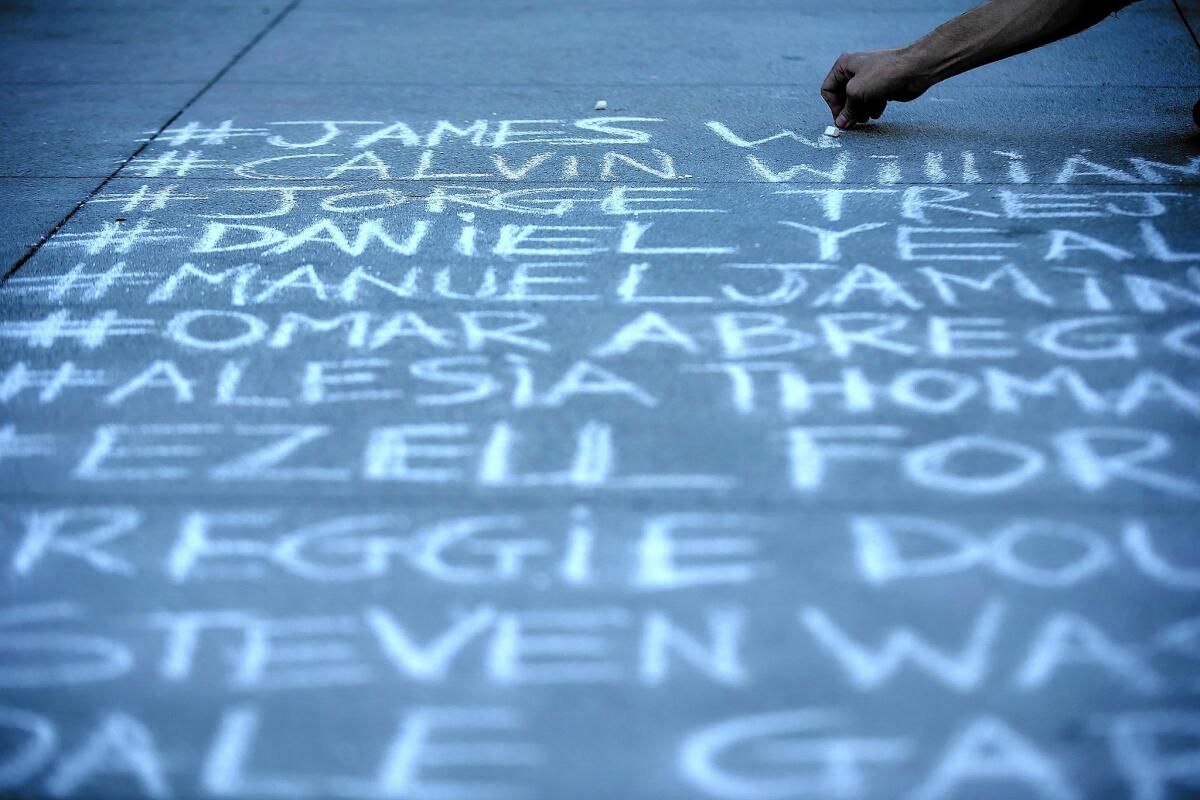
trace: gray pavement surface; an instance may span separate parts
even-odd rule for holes
[[[961,77],[834,141],[816,87],[839,51],[902,44],[969,2],[630,0],[285,0],[28,1],[0,6],[0,797],[483,800],[1183,799],[1200,793],[1200,371],[1200,142],[1190,112],[1200,93],[1197,4],[1146,0],[1076,39]]]

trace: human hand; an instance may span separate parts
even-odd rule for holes
[[[821,87],[821,94],[828,105],[838,128],[844,129],[881,117],[889,101],[909,101],[917,98],[931,85],[916,66],[916,61],[903,49],[895,49],[843,54],[837,59]]]

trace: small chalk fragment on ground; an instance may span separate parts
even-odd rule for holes
[[[824,135],[828,137],[835,138],[840,137],[841,131],[838,127],[830,125],[826,127],[824,131]]]
[[[599,111],[603,111],[607,110],[607,101],[602,99],[595,102],[594,110]]]

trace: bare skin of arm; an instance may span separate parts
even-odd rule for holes
[[[1054,42],[1089,28],[1135,0],[992,0],[951,20],[909,45],[893,49],[843,54],[837,60],[820,89],[838,127],[844,129],[880,117],[889,101],[911,101],[942,80],[984,65]]]

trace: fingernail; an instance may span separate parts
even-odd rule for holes
[[[848,117],[844,114],[839,114],[835,121],[835,125],[839,128],[845,128],[849,122]]]

